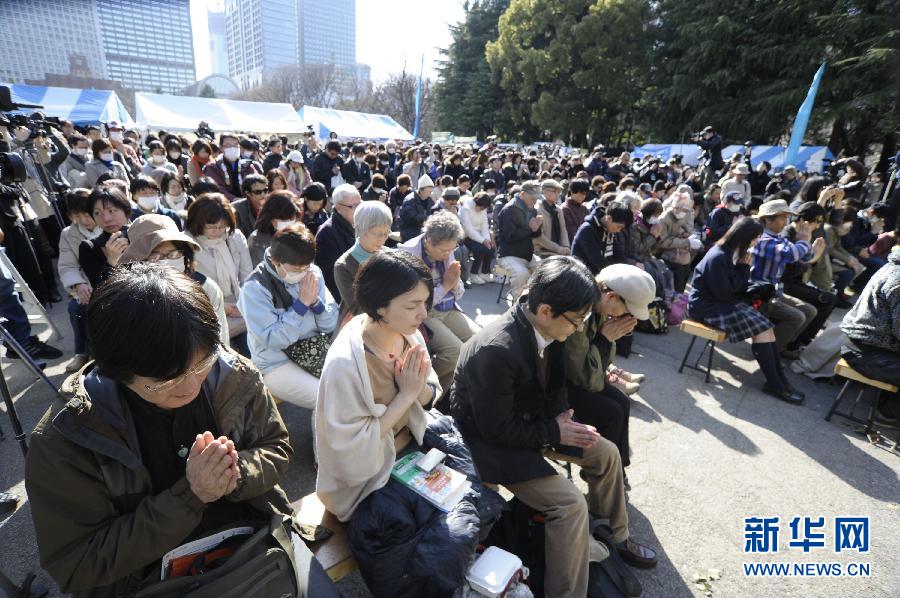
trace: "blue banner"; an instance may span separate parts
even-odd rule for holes
[[[799,109],[795,119],[790,140],[784,162],[787,165],[794,165],[797,158],[800,146],[801,146],[813,107],[820,83],[825,71],[825,62],[819,68],[814,76],[813,80],[806,97]]]
[[[418,138],[419,134],[420,116],[421,97],[422,79],[422,75],[424,63],[424,55],[422,55],[416,93],[415,104],[415,118],[413,134],[413,138]]]

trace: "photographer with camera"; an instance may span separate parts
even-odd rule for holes
[[[703,130],[691,136],[691,140],[699,146],[703,151],[701,158],[706,161],[706,175],[704,178],[704,186],[708,185],[713,179],[714,174],[724,168],[724,161],[722,155],[723,141],[721,137],[712,126],[706,126]]]
[[[51,209],[47,196],[39,194],[39,184],[29,173],[36,173],[36,167],[23,143],[31,134],[30,122],[21,116],[9,117],[0,114],[0,228],[5,236],[6,253],[39,301],[45,305],[61,300],[57,287],[51,260],[53,250],[31,204],[31,193],[26,190],[26,184],[35,191],[35,201],[42,200],[47,203],[46,208]],[[13,141],[6,127],[14,127],[19,141]],[[19,152],[9,151],[18,148]]]

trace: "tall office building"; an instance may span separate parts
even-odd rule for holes
[[[96,0],[101,36],[109,77],[139,91],[151,91],[160,90],[164,93],[174,93],[193,82],[196,78],[189,0]]]
[[[356,65],[356,0],[298,0],[302,17],[301,62],[305,64],[331,64],[348,67]]]
[[[0,0],[0,19],[5,31],[0,37],[0,80],[11,82],[46,79],[50,75],[69,75],[90,79],[108,79],[139,91],[153,91],[159,89],[168,94],[181,89],[195,80],[193,44],[188,0]]]
[[[1,0],[0,5],[0,21],[3,25],[3,33],[0,38],[0,82],[21,82],[27,79],[42,79],[48,74],[67,74],[71,72],[70,65],[75,64],[80,72],[96,78],[107,78],[107,73],[103,50],[99,42],[99,27],[95,3],[81,0]]]
[[[226,0],[226,23],[229,69],[228,73],[245,89],[261,82],[265,75],[284,65],[335,64],[348,76],[356,76],[358,72],[356,62],[356,0]]]
[[[269,73],[280,66],[298,64],[298,14],[296,0],[227,0],[225,15],[228,52],[229,74],[245,89],[261,82],[265,73]]]
[[[214,12],[210,11],[207,15],[207,22],[209,34],[209,38],[211,65],[211,72],[214,73],[227,75],[229,73],[226,25],[226,14],[223,12]]]

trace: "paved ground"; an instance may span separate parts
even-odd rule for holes
[[[717,568],[722,577],[710,582],[711,595],[727,597],[750,596],[884,597],[900,595],[900,572],[896,556],[900,551],[900,483],[900,453],[870,443],[839,419],[828,423],[822,419],[839,388],[827,383],[817,383],[788,373],[809,398],[803,407],[790,406],[763,395],[748,344],[724,345],[715,363],[715,379],[707,386],[698,372],[676,373],[689,338],[675,329],[666,336],[636,335],[632,356],[619,362],[624,369],[649,375],[632,405],[629,513],[633,537],[660,550],[660,565],[653,571],[637,573],[647,597],[673,598],[705,594],[694,584],[694,576]],[[786,546],[790,538],[787,521],[796,516],[825,517],[830,528],[833,516],[870,516],[871,551],[867,554],[836,554],[830,549],[815,549],[808,555]],[[15,513],[0,519],[0,567],[16,580],[39,566],[29,506],[26,500]],[[746,578],[742,562],[776,562],[871,563],[870,578]],[[308,412],[289,405],[281,406],[295,444],[296,456],[283,483],[292,500],[314,490]],[[45,386],[31,384],[20,365],[3,361],[22,424],[30,431],[48,404],[50,392]],[[744,555],[744,519],[749,516],[781,516],[780,554],[766,556]],[[0,490],[12,489],[23,494],[23,459],[11,435],[8,419],[3,415],[0,422],[8,438],[0,444]],[[495,303],[497,286],[491,285],[470,290],[461,303],[482,325],[506,307]],[[57,305],[52,315],[66,338],[56,344],[71,351],[71,337],[63,305]],[[369,596],[357,573],[340,582],[346,596]],[[64,362],[53,363],[46,371],[57,384],[62,380]],[[826,531],[826,541],[833,543],[833,530]],[[41,579],[52,585],[45,573]]]

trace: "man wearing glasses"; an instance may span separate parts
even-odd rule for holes
[[[25,478],[42,564],[65,594],[131,595],[150,571],[159,571],[161,556],[179,545],[243,521],[267,522],[275,515],[292,513],[287,497],[278,484],[292,457],[287,430],[257,370],[248,360],[220,346],[217,318],[208,298],[196,282],[169,267],[154,263],[137,263],[116,269],[94,293],[85,318],[95,361],[64,382],[60,395],[33,431]],[[325,575],[310,554],[306,554],[311,578]]]
[[[326,286],[336,301],[341,302],[341,296],[334,279],[334,265],[340,256],[353,247],[355,243],[354,220],[354,214],[356,209],[362,201],[359,191],[351,184],[342,184],[335,188],[332,195],[333,209],[331,216],[320,226],[316,234],[316,252],[315,263],[321,269]]]
[[[242,190],[243,198],[232,202],[238,227],[248,239],[255,229],[257,219],[268,190],[267,181],[263,175],[254,174],[246,177],[242,183]]]
[[[544,592],[548,598],[586,596],[590,555],[589,516],[609,519],[620,552],[632,553],[641,560],[630,560],[643,566],[655,565],[655,555],[629,539],[621,460],[616,445],[599,435],[594,427],[574,421],[567,397],[564,357],[566,339],[584,326],[598,298],[598,288],[588,268],[571,257],[557,256],[540,261],[516,307],[475,334],[462,348],[449,398],[449,409],[459,426],[483,481],[503,485],[523,503],[546,514],[545,533],[546,575]],[[552,468],[541,452],[549,448],[577,455],[582,475],[588,482],[587,503],[580,489]]]

